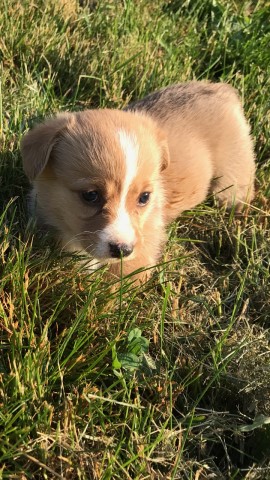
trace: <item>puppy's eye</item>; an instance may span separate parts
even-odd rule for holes
[[[138,199],[138,204],[139,206],[143,206],[147,204],[149,202],[150,196],[150,192],[145,192],[141,193]]]
[[[101,198],[99,193],[96,191],[86,191],[81,193],[81,196],[84,201],[90,204],[95,204],[99,202]]]

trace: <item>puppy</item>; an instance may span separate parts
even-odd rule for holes
[[[227,84],[210,84],[201,82],[172,85],[128,106],[124,111],[104,109],[60,114],[33,129],[24,136],[21,147],[25,173],[33,184],[31,197],[38,217],[42,223],[55,228],[65,250],[87,253],[100,264],[109,263],[111,273],[119,276],[121,272],[126,275],[138,269],[155,265],[160,257],[166,237],[166,226],[180,215],[184,210],[191,209],[204,200],[210,192],[215,193],[219,202],[240,207],[253,199],[255,170],[253,147],[248,127],[236,91]],[[143,279],[146,274],[142,271],[136,276]]]

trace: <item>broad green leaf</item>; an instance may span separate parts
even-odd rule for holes
[[[135,355],[139,355],[143,353],[147,353],[149,348],[149,341],[144,337],[140,337],[138,338],[134,338],[130,343],[128,346],[128,350],[130,353],[134,353]]]
[[[121,362],[122,367],[129,370],[135,370],[141,367],[142,365],[142,358],[141,358],[136,355],[132,353],[122,353],[118,355],[118,358]]]
[[[129,333],[128,338],[128,342],[131,343],[132,341],[133,340],[138,338],[141,337],[142,332],[141,331],[139,328],[136,328],[132,329]]]

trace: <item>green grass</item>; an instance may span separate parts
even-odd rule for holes
[[[0,479],[195,479],[270,479],[270,369],[269,172],[270,7],[267,1],[200,0],[92,2],[36,1],[2,0],[0,12],[0,146]],[[240,91],[256,145],[258,189],[254,205],[244,217],[235,217],[207,203],[183,215],[171,228],[162,263],[154,269],[152,278],[141,288],[133,287],[129,278],[112,289],[106,283],[103,270],[86,275],[77,260],[58,251],[51,236],[37,230],[28,219],[26,197],[29,186],[22,170],[19,144],[22,134],[36,121],[58,111],[98,107],[122,108],[128,102],[164,85],[193,79],[231,82]]]

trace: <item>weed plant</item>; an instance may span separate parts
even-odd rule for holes
[[[270,395],[269,172],[270,5],[267,1],[184,0],[58,1],[2,0],[0,11],[0,317],[0,479],[83,479],[87,480],[206,479],[270,479]],[[240,216],[218,209],[211,199],[190,212],[186,212],[172,225],[164,255],[149,281],[141,287],[134,287],[131,277],[111,285],[106,283],[103,269],[87,275],[75,257],[62,253],[49,234],[39,231],[27,214],[28,183],[23,173],[19,145],[22,136],[33,124],[58,111],[99,107],[122,108],[129,102],[165,85],[194,79],[227,82],[238,88],[255,141],[257,166],[257,194],[253,205]]]

